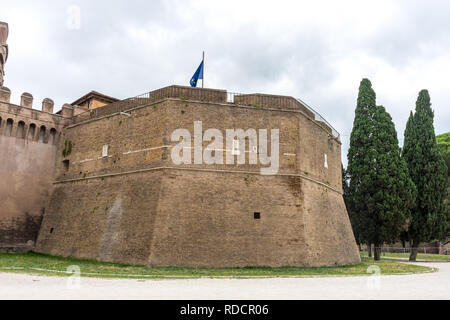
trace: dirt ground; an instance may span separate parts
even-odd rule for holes
[[[382,275],[378,276],[360,277],[284,278],[245,279],[222,279],[148,280],[106,279],[84,278],[79,279],[59,277],[48,277],[20,274],[0,273],[0,299],[177,299],[274,299],[427,299],[450,299],[450,263],[420,263],[424,265],[439,268],[438,272],[433,273],[405,275]]]

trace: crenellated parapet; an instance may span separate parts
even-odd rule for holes
[[[50,113],[53,113],[54,105],[54,101],[48,98],[45,98],[42,103],[42,111]]]
[[[68,104],[64,104],[62,107],[61,112],[61,116],[67,118],[72,118],[74,114],[74,107],[72,105]]]
[[[4,102],[9,103],[10,101],[11,92],[9,88],[2,86],[0,88],[0,102]]]
[[[21,100],[20,104],[22,107],[31,108],[32,108],[33,104],[33,96],[29,93],[26,92],[21,95]]]
[[[62,111],[58,114],[53,113],[54,109],[54,100],[47,98],[43,99],[42,103],[41,110],[33,109],[33,95],[27,92],[21,94],[20,105],[11,103],[11,92],[9,88],[5,87],[0,87],[0,136],[14,137],[14,138],[29,142],[35,142],[56,145],[60,134],[64,126],[68,125],[72,123],[73,107],[67,104],[62,107]]]

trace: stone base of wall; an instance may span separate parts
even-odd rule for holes
[[[0,245],[0,253],[25,253],[33,250],[34,248],[34,246],[30,246],[25,244],[26,245],[16,245],[12,246],[4,245]]]
[[[157,171],[56,184],[37,242],[36,251],[56,255],[154,266],[229,267],[262,266],[312,266],[357,264],[361,261],[341,195],[323,186],[296,176],[263,176],[256,174],[162,169]]]

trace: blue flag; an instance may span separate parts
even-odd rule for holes
[[[200,65],[194,74],[190,82],[191,87],[196,87],[197,85],[198,80],[201,79],[203,80],[203,66],[204,62],[202,61]]]

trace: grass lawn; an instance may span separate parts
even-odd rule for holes
[[[89,260],[57,257],[30,252],[23,254],[4,253],[0,254],[0,272],[8,272],[60,276],[71,276],[66,272],[68,267],[73,265],[80,266],[81,276],[103,278],[125,278],[142,279],[175,278],[222,277],[296,277],[370,275],[367,271],[368,267],[374,265],[378,266],[383,274],[399,274],[432,272],[436,269],[387,260],[375,262],[371,259],[362,257],[362,264],[351,266],[315,267],[278,267],[274,268],[268,267],[222,268],[208,268],[170,267],[150,267],[100,262]]]
[[[417,260],[423,260],[442,261],[450,261],[450,255],[429,254],[426,254],[418,253],[417,258]],[[391,257],[398,258],[402,258],[409,259],[410,254],[408,253],[382,253],[381,259],[386,258],[388,258],[387,259]],[[360,255],[363,257],[367,257],[367,252],[365,252]]]

